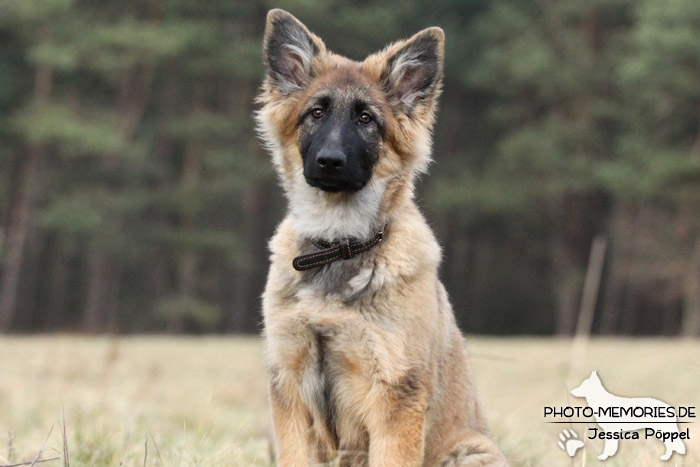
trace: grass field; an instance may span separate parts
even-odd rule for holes
[[[63,456],[63,430],[64,412],[70,466],[272,466],[265,376],[261,364],[261,344],[256,338],[91,338],[67,337],[16,337],[0,339],[0,466],[34,460],[41,449],[43,459]],[[691,440],[686,441],[687,455],[675,455],[666,463],[657,460],[664,450],[661,442],[654,440],[621,441],[619,453],[602,464],[595,458],[602,450],[602,440],[586,440],[586,446],[571,460],[557,445],[557,433],[570,426],[544,423],[543,406],[585,405],[585,401],[566,395],[595,368],[608,389],[618,395],[655,397],[675,405],[700,406],[700,341],[640,340],[595,340],[577,354],[573,367],[571,341],[547,339],[503,339],[472,337],[468,340],[482,402],[493,434],[515,466],[700,466],[700,423],[689,424]],[[586,425],[573,425],[581,438],[586,436]],[[61,466],[60,458],[36,466]]]

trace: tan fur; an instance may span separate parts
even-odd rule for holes
[[[380,84],[388,58],[414,39],[397,43],[359,63],[328,52],[320,39],[304,28],[320,51],[311,63],[314,78],[303,91],[280,93],[268,77],[258,100],[262,105],[257,117],[262,137],[270,151],[290,203],[290,212],[270,242],[271,266],[263,299],[266,357],[270,376],[270,397],[279,466],[305,466],[340,459],[342,465],[368,465],[372,467],[443,466],[501,466],[508,465],[495,443],[489,438],[477,398],[463,339],[456,325],[447,295],[437,276],[441,252],[432,232],[412,200],[414,179],[430,162],[430,133],[434,121],[439,84],[432,98],[417,106],[410,116],[396,110]],[[375,167],[369,194],[327,193],[304,185],[296,124],[298,116],[309,97],[324,89],[342,90],[348,87],[369,97],[388,122],[381,155]],[[352,259],[327,265],[323,269],[300,272],[292,268],[293,257],[313,251],[308,236],[317,230],[294,206],[312,200],[320,210],[350,216],[357,196],[377,196],[376,208],[359,225],[338,223],[356,233],[372,233],[386,224],[385,241]],[[344,231],[335,231],[332,218],[323,230],[326,241],[343,238]],[[442,60],[443,31],[437,27],[422,32],[438,38]],[[273,20],[289,13],[274,9],[268,16],[267,43]]]

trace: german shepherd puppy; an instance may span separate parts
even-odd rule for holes
[[[271,155],[289,203],[289,211],[270,242],[271,266],[263,299],[265,350],[270,379],[269,392],[279,465],[302,467],[325,462],[376,467],[441,466],[502,466],[508,464],[496,444],[488,437],[462,335],[456,325],[446,292],[437,275],[441,252],[435,238],[413,201],[414,181],[430,162],[431,134],[442,77],[444,34],[439,27],[428,28],[358,62],[330,53],[321,40],[290,14],[278,9],[269,11],[264,39],[265,80],[257,101],[262,105],[256,115],[259,132]]]

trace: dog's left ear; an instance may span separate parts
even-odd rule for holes
[[[382,76],[383,83],[391,104],[397,106],[404,112],[410,115],[417,106],[428,104],[437,98],[441,89],[442,73],[444,57],[444,31],[438,27],[431,27],[416,34],[400,46],[398,50],[390,50]]]
[[[273,9],[268,13],[263,46],[263,57],[268,77],[275,88],[282,93],[286,94],[306,88],[313,78],[313,60],[325,50],[325,46],[321,40],[307,29],[301,22],[288,12],[280,9]]]

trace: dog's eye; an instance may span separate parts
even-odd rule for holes
[[[359,121],[364,124],[366,124],[370,123],[373,119],[371,115],[367,112],[362,112],[359,118]]]
[[[317,119],[323,117],[324,113],[322,109],[320,108],[313,108],[311,112],[312,116]]]

